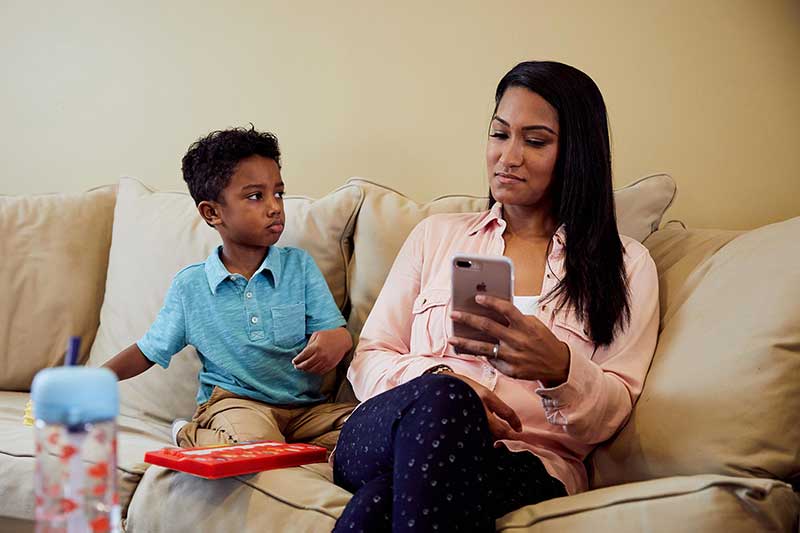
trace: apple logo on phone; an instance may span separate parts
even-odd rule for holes
[[[476,290],[479,292],[485,292],[486,290],[486,284],[482,282],[476,286]]]

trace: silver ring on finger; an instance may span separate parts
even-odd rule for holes
[[[493,346],[492,351],[492,357],[493,359],[497,359],[498,357],[499,347],[500,349],[499,343],[495,343]]]

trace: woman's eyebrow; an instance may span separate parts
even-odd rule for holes
[[[554,135],[558,135],[554,130],[547,126],[543,125],[529,125],[522,128],[523,131],[536,130],[544,130],[549,132]],[[496,115],[492,119],[499,122],[508,127],[510,127],[510,125],[507,121]]]

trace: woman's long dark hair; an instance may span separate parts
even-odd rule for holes
[[[628,289],[623,256],[624,252],[617,228],[612,183],[611,156],[607,112],[601,92],[592,79],[576,68],[557,62],[528,61],[518,64],[501,79],[495,93],[495,111],[508,87],[523,87],[541,96],[557,111],[559,123],[559,143],[551,190],[553,210],[558,224],[564,224],[566,229],[565,274],[552,291],[543,297],[543,302],[556,299],[556,307],[573,306],[578,319],[588,325],[590,337],[597,346],[609,345],[630,320]],[[496,202],[489,191],[490,207]]]

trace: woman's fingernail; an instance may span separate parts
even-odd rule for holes
[[[475,301],[479,303],[483,303],[487,300],[486,299],[485,295],[481,294],[479,294],[475,296]]]

